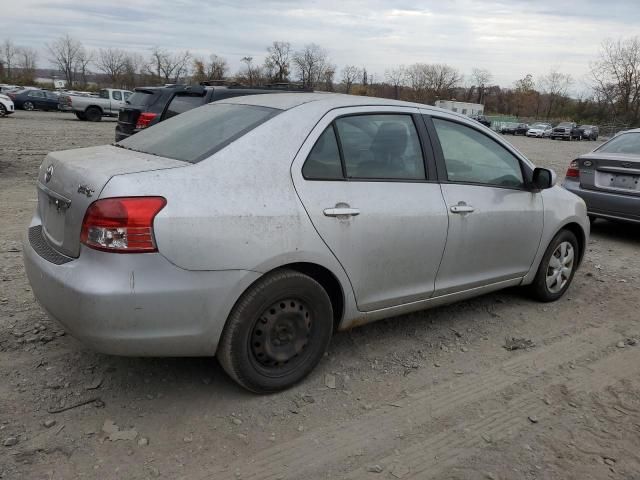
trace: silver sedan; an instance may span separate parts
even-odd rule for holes
[[[118,355],[217,356],[225,371],[241,385],[255,392],[278,391],[304,378],[322,358],[333,332],[380,319],[458,301],[507,287],[526,286],[539,301],[555,301],[566,292],[585,251],[590,229],[583,200],[555,185],[554,173],[534,166],[506,141],[467,117],[428,106],[383,99],[342,95],[297,93],[240,97],[210,104],[175,117],[114,145],[50,153],[42,164],[37,184],[38,207],[24,238],[24,262],[33,291],[45,310],[79,339],[99,351]]]

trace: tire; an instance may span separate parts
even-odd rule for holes
[[[87,119],[84,112],[74,112],[76,117],[80,120],[82,121],[86,121]]]
[[[33,111],[34,109],[35,108],[33,103],[29,101],[25,101],[22,106],[24,110],[29,111]]]
[[[84,114],[87,121],[94,122],[100,122],[102,117],[102,113],[100,109],[96,107],[90,107],[85,110]]]
[[[227,374],[241,386],[255,393],[269,393],[289,388],[307,376],[319,362],[327,349],[333,330],[333,312],[330,298],[322,286],[309,276],[290,270],[279,270],[266,275],[251,286],[239,299],[229,315],[218,347],[217,358]]]
[[[578,261],[580,254],[578,243],[575,235],[568,230],[561,230],[553,239],[550,243],[542,259],[534,280],[530,287],[530,291],[533,297],[539,301],[544,302],[550,302],[555,301],[562,297],[570,285],[578,265]],[[564,254],[568,255],[568,245],[570,245],[572,250],[571,263],[567,261],[568,256],[563,258]],[[566,272],[565,268],[571,268]]]
[[[7,110],[3,103],[2,105],[0,102],[0,117],[3,117],[7,115]]]

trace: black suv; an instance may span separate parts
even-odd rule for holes
[[[115,131],[115,137],[116,143],[148,127],[184,112],[211,102],[228,98],[247,95],[288,92],[308,92],[313,91],[294,84],[275,84],[258,87],[247,87],[236,85],[211,85],[206,82],[196,86],[184,85],[171,85],[159,87],[140,87],[135,89],[133,94],[128,98],[126,106],[121,108],[119,112],[118,122]]]

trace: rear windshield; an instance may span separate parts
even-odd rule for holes
[[[127,102],[128,104],[138,106],[148,106],[152,105],[159,96],[157,92],[136,91],[128,97]]]
[[[197,163],[223,148],[282,111],[266,107],[232,104],[210,104],[194,109],[153,126],[115,144],[128,149],[193,163]]]
[[[624,133],[615,137],[595,151],[606,153],[629,154],[640,155],[640,132],[635,132],[633,133]]]

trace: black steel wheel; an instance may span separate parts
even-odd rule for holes
[[[101,121],[102,115],[102,113],[99,108],[95,107],[89,107],[84,113],[86,120],[87,120],[91,122],[97,122]]]
[[[312,278],[299,272],[290,270],[279,270],[266,275],[253,284],[237,302],[227,320],[218,348],[217,357],[226,372],[240,385],[256,393],[269,393],[289,388],[309,374],[321,359],[329,343],[333,329],[333,312],[330,298],[322,286]]]

